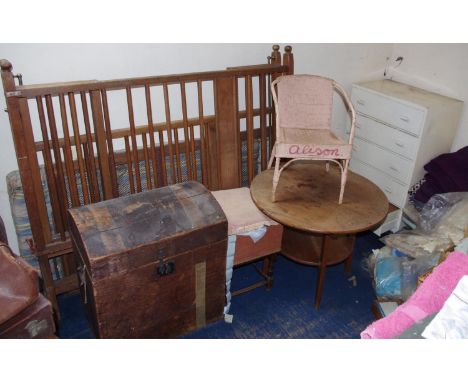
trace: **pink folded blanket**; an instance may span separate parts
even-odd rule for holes
[[[468,255],[460,252],[453,252],[448,256],[446,260],[436,267],[434,270],[424,281],[409,299],[386,317],[374,322],[365,329],[361,334],[361,338],[366,339],[375,339],[392,338],[400,334],[411,326],[416,322],[430,315],[439,311],[456,286],[463,275],[468,275]]]

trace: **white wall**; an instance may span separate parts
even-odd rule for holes
[[[266,44],[35,44],[0,44],[0,57],[12,61],[14,73],[23,73],[24,84],[42,83],[60,81],[119,78],[223,69],[228,66],[248,65],[266,62],[266,56],[271,54],[271,43]],[[349,90],[353,82],[382,77],[386,58],[392,54],[392,44],[292,44],[295,57],[295,73],[313,73],[334,78]],[[18,169],[7,114],[0,111],[0,213],[5,222],[9,240],[13,249],[17,250],[16,236],[11,216],[5,180],[6,173]],[[336,122],[344,121],[346,117],[343,110],[338,110],[334,117]],[[3,110],[6,103],[1,96],[0,104]]]
[[[392,63],[399,56],[403,56],[403,62],[393,70],[390,70],[389,77],[397,81],[406,83],[464,101],[468,100],[468,44],[394,44],[391,59]],[[465,105],[458,131],[453,143],[451,151],[455,151],[463,147],[468,145],[468,109]]]
[[[295,57],[295,74],[301,74],[305,73],[318,74],[327,77],[332,78],[341,84],[350,93],[352,83],[356,82],[383,78],[384,68],[387,57],[391,56],[392,48],[392,44],[293,44],[293,50]],[[346,113],[342,102],[335,102],[334,106],[333,123],[333,128],[336,133],[345,138],[345,127],[349,122],[348,114]]]

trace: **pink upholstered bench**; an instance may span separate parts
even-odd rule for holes
[[[251,198],[249,188],[238,188],[211,192],[222,208],[228,220],[228,235],[235,235],[235,248],[233,265],[235,267],[255,261],[259,259],[263,258],[263,270],[258,270],[264,280],[252,285],[232,293],[234,295],[249,291],[255,288],[266,285],[268,289],[271,288],[273,279],[272,276],[275,254],[280,252],[283,230],[283,226],[264,215],[255,205]],[[266,227],[266,233],[256,242],[248,235],[263,227]]]

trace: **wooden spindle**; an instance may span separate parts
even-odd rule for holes
[[[160,170],[158,173],[158,182],[160,186],[164,186],[168,184],[167,177],[166,155],[164,135],[163,131],[160,129],[158,129],[159,145],[159,156],[156,156],[156,168]]]
[[[209,173],[208,168],[209,159],[207,145],[208,136],[207,129],[204,119],[203,96],[202,81],[198,79],[197,83],[198,103],[198,109],[200,129],[200,145],[201,155],[200,159],[202,167],[202,183],[210,189]]]
[[[129,138],[130,137],[126,136],[124,137],[125,143],[125,147],[127,163],[128,175],[131,195],[132,194],[136,193],[135,192],[134,182],[132,166],[132,162],[130,150]]]
[[[268,146],[267,144],[268,151],[267,156],[267,160],[268,162],[270,156],[271,150],[273,146],[272,139],[272,132],[271,134],[273,124],[272,119],[273,121],[273,113],[271,110],[273,101],[272,98],[271,90],[270,86],[271,82],[271,73],[266,76],[267,85],[266,83],[267,105],[267,109],[270,110],[267,114],[267,128]]]
[[[174,159],[173,148],[172,131],[171,124],[170,110],[169,101],[168,88],[167,83],[164,83],[163,86],[164,101],[165,105],[166,129],[169,149],[170,163],[171,183],[176,183],[177,181],[175,173]],[[164,141],[159,145],[162,147],[164,146]]]
[[[194,128],[193,124],[190,124],[189,128],[189,132],[190,150],[191,151],[190,156],[190,161],[192,169],[192,179],[198,181],[197,165],[196,160],[196,154],[195,139]]]
[[[271,125],[271,148],[273,147],[274,143],[276,140],[276,115],[275,111],[273,106]],[[281,65],[281,54],[279,50],[279,45],[274,45],[273,47],[272,58],[272,64],[277,64]],[[271,76],[271,80],[272,82],[282,75],[283,74],[273,73]]]
[[[92,185],[90,181],[89,175],[92,171],[90,163],[90,158],[91,160],[89,153],[88,146],[87,142],[84,142],[80,144],[83,152],[84,163],[85,167],[85,171],[88,177],[88,179],[87,177],[89,187],[90,203],[94,202],[93,201],[92,190]]]
[[[89,180],[91,198],[92,202],[98,202],[101,200],[99,187],[97,179],[96,167],[95,162],[95,157],[93,143],[93,136],[92,136],[88,110],[86,94],[85,92],[80,92],[81,101],[86,134],[86,148],[87,156],[85,153],[85,158],[87,159],[88,175],[88,182]]]
[[[259,77],[259,83],[260,115],[260,132],[261,138],[260,142],[261,156],[261,171],[265,170],[267,166],[267,146],[266,141],[267,143],[266,120],[266,91],[267,93],[265,75],[261,74]]]
[[[127,100],[129,120],[131,137],[133,157],[136,179],[136,186],[137,192],[141,192],[142,190],[140,173],[140,169],[138,153],[138,148],[137,144],[134,117],[132,97],[131,89],[130,87],[126,87]]]
[[[45,96],[49,125],[52,142],[56,172],[57,176],[56,181],[59,194],[59,203],[61,206],[60,211],[62,215],[62,220],[64,224],[64,228],[68,229],[66,212],[68,208],[68,198],[67,196],[65,178],[62,163],[62,159],[57,131],[53,106],[52,99],[50,95]]]
[[[185,158],[187,173],[187,177],[190,181],[194,178],[193,174],[193,170],[190,152],[189,140],[188,124],[187,107],[185,82],[182,81],[180,84],[181,95],[182,111],[183,118],[184,140],[185,154]]]
[[[73,160],[73,156],[71,148],[71,144],[69,132],[68,121],[67,113],[65,103],[65,98],[63,94],[59,94],[59,102],[61,114],[62,126],[64,137],[64,151],[65,167],[67,174],[69,189],[71,200],[72,206],[76,207],[80,206],[79,196],[76,181]]]
[[[149,159],[147,142],[146,133],[142,133],[144,134],[141,134],[143,146],[143,151],[145,167],[146,181],[146,189],[148,190],[152,189],[152,185],[151,174]]]
[[[68,95],[70,111],[72,123],[74,138],[74,142],[76,150],[79,171],[84,202],[86,204],[90,203],[88,188],[88,183],[85,175],[85,171],[86,171],[83,158],[82,153],[78,120],[74,93],[70,92]]]
[[[180,150],[180,143],[179,139],[178,128],[174,128],[173,130],[174,134],[174,144],[175,150],[176,166],[176,170],[177,178],[176,182],[181,182],[182,180],[182,171],[181,167]]]
[[[42,151],[47,179],[47,181],[52,210],[52,214],[54,221],[55,230],[63,239],[65,236],[65,231],[60,204],[60,196],[57,188],[56,181],[52,159],[50,154],[51,150],[45,117],[42,98],[39,95],[36,99],[38,110],[39,119],[44,147]]]
[[[106,200],[113,198],[113,189],[111,177],[111,172],[107,147],[107,141],[104,122],[103,111],[101,96],[101,92],[98,90],[90,90],[90,96],[92,115],[96,147],[100,172],[99,171],[101,182],[103,199]]]
[[[271,100],[270,104],[272,107],[271,118],[271,122],[270,127],[271,125],[270,136],[270,153],[276,140],[276,114],[274,108],[270,89],[270,98]],[[271,64],[277,64],[281,65],[281,54],[279,50],[280,49],[279,45],[273,45],[273,51],[271,55]],[[272,82],[281,75],[277,73],[273,73],[271,76],[271,82]]]
[[[118,197],[119,195],[117,179],[116,166],[113,145],[112,131],[111,127],[107,96],[107,92],[103,89],[101,92],[103,106],[105,126],[105,130],[107,146],[109,155],[109,159],[110,175],[112,187],[112,193],[113,197]]]
[[[273,98],[271,92],[271,83],[280,75],[277,73],[273,73],[268,76],[267,90],[268,88],[268,109],[272,110],[268,115],[269,138],[270,150],[270,154],[276,141],[276,125],[275,110],[273,104]],[[273,51],[268,59],[270,64],[281,64],[281,55],[279,51],[279,45],[273,45]]]
[[[151,98],[151,94],[149,85],[145,85],[145,97],[146,101],[147,117],[149,133],[151,153],[152,169],[154,184],[157,189],[158,185],[158,181],[157,170],[158,169],[156,157],[156,148],[154,136],[154,129],[152,113]],[[164,161],[163,161],[161,170],[165,173],[165,165]]]
[[[245,92],[246,114],[246,127],[247,149],[247,160],[248,180],[249,186],[254,177],[254,146],[253,107],[253,93],[252,76],[247,74],[245,81]]]

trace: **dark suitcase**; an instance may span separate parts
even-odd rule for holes
[[[222,318],[225,301],[225,278],[227,239],[227,221],[221,208],[209,191],[198,182],[186,182],[69,210],[70,232],[77,260],[81,283],[81,293],[96,336],[102,338],[151,338],[176,337],[186,332]]]
[[[8,320],[0,324],[0,338],[11,339],[37,339],[56,338],[55,334],[55,327],[51,303],[44,296],[40,294],[34,302],[16,315],[12,317]]]
[[[38,275],[37,271],[18,256],[15,255],[6,244],[0,242],[0,338],[20,338],[24,339],[37,338],[54,338],[55,327],[53,319],[53,314],[50,302],[38,292]]]
[[[18,256],[16,256],[6,244],[0,242],[0,324],[14,316],[33,303],[38,297],[39,293],[38,274],[35,269]]]

